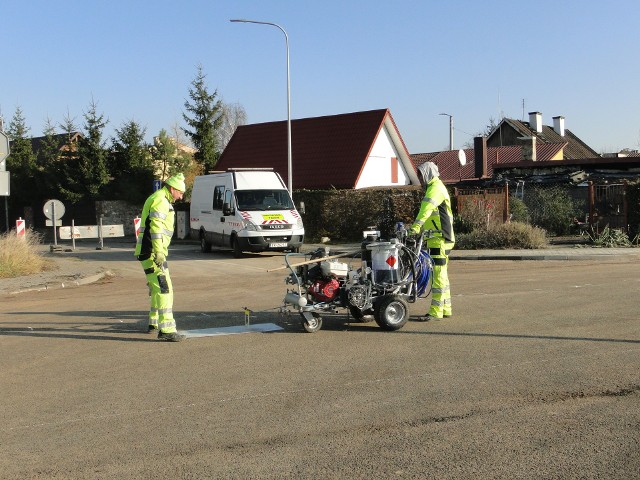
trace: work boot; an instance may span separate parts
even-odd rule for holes
[[[178,342],[184,339],[186,337],[182,334],[177,333],[179,332],[173,332],[169,333],[159,332],[158,336],[158,340],[174,342]]]
[[[435,318],[428,314],[425,315],[416,317],[415,321],[422,322],[426,322],[430,321],[434,319]]]
[[[151,333],[158,332],[158,325],[148,325],[148,333]]]

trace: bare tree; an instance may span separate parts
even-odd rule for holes
[[[238,103],[228,104],[223,102],[222,107],[222,122],[220,126],[216,131],[218,138],[218,145],[221,151],[225,149],[231,138],[235,132],[238,126],[246,124],[247,120],[247,114],[243,106]]]

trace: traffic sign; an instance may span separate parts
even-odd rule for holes
[[[6,171],[0,171],[0,196],[10,196],[10,172]]]
[[[51,199],[46,201],[43,207],[43,212],[46,218],[50,220],[58,220],[62,218],[65,212],[64,204],[60,201],[55,199]]]
[[[4,132],[0,131],[0,171],[6,171],[6,159],[9,155],[10,152],[9,139],[7,135]]]

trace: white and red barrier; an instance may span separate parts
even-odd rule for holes
[[[137,240],[140,228],[141,219],[140,217],[136,217],[135,219],[134,217],[134,226],[135,236]]]
[[[17,237],[21,238],[25,238],[25,220],[20,217],[16,222],[16,231]]]

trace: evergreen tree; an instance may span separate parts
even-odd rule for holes
[[[109,179],[107,168],[107,151],[102,137],[104,128],[109,121],[104,119],[104,115],[97,112],[97,105],[92,99],[88,111],[84,113],[85,125],[85,136],[79,139],[78,144],[78,160],[79,172],[82,179],[82,188],[80,192],[85,199],[95,200],[100,198],[100,194],[103,187],[108,183]]]
[[[79,202],[83,197],[82,184],[84,180],[78,173],[80,169],[80,160],[78,154],[78,147],[77,143],[73,141],[77,130],[74,119],[67,113],[60,126],[63,132],[65,139],[65,144],[60,147],[58,161],[48,165],[48,169],[51,174],[51,179],[59,195],[62,199],[72,203]]]
[[[40,145],[36,155],[36,159],[38,175],[36,180],[38,185],[38,190],[42,198],[57,198],[58,194],[58,183],[56,173],[60,156],[60,142],[56,135],[55,127],[48,117],[43,132],[44,138]]]
[[[130,175],[133,169],[152,165],[149,159],[149,153],[144,143],[144,137],[146,130],[133,120],[124,123],[120,129],[115,129],[116,136],[112,140],[112,149],[109,158],[109,172],[113,178],[117,180],[121,175]]]
[[[112,148],[109,158],[109,171],[113,179],[109,187],[109,194],[114,197],[134,203],[142,203],[151,190],[154,170],[151,155],[143,140],[146,130],[133,120],[123,123],[122,129],[115,129],[116,137],[112,139]]]
[[[28,138],[29,128],[23,115],[21,108],[17,107],[13,117],[8,126],[7,134],[10,140],[10,154],[6,162],[6,168],[10,173],[10,202],[15,213],[20,216],[25,216],[21,209],[26,206],[32,206],[34,201],[34,193],[37,192],[35,178],[37,171],[35,154],[33,153],[31,139]]]
[[[205,83],[206,76],[199,64],[195,78],[191,84],[193,88],[189,88],[189,96],[193,103],[185,100],[185,107],[188,113],[183,113],[183,117],[189,128],[182,129],[190,139],[197,150],[194,157],[197,162],[202,165],[205,171],[212,170],[215,166],[220,155],[220,148],[218,144],[216,131],[222,124],[222,101],[216,100],[217,90],[210,94]]]

